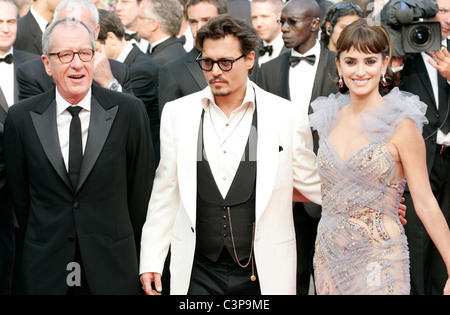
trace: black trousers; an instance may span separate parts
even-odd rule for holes
[[[254,267],[254,273],[256,277],[256,281],[251,281],[250,278],[252,274],[252,262],[245,268],[240,267],[231,257],[228,251],[224,248],[216,263],[200,253],[196,252],[194,259],[193,267],[191,275],[190,287],[188,293],[190,295],[261,295],[255,263]],[[242,259],[241,264],[246,263],[248,259]]]

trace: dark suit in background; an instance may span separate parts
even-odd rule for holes
[[[53,78],[46,73],[44,65],[42,61],[40,59],[36,60],[32,60],[25,63],[17,69],[16,76],[19,88],[19,100],[23,100],[32,96],[40,94],[49,90],[56,85],[54,84]],[[109,59],[112,73],[122,87],[122,92],[128,93],[132,93],[132,89],[129,66],[115,60]]]
[[[30,52],[35,54],[42,55],[42,36],[43,34],[36,20],[29,10],[28,13],[17,21],[17,35],[16,40],[14,44],[14,48]]]
[[[448,224],[450,223],[450,146],[441,152],[442,147],[437,144],[437,132],[445,121],[450,119],[449,109],[450,96],[449,85],[446,79],[439,74],[442,83],[439,87],[439,105],[435,99],[431,82],[421,54],[415,54],[410,58],[404,58],[404,67],[401,73],[400,89],[407,91],[419,96],[420,100],[428,105],[426,116],[428,122],[423,129],[423,136],[425,140],[427,164],[431,186]],[[416,213],[408,187],[406,187],[404,195],[407,209],[405,218],[409,221],[405,226],[405,231],[408,239],[410,254],[411,282],[411,293],[420,295],[441,294],[447,278],[447,272],[442,259]]]
[[[55,89],[20,102],[10,108],[5,125],[5,153],[8,170],[8,183],[12,193],[14,209],[19,223],[16,266],[21,276],[18,280],[23,293],[30,294],[67,294],[66,278],[71,270],[68,264],[75,261],[75,253],[78,246],[82,258],[83,268],[91,294],[136,294],[140,292],[138,263],[141,229],[145,220],[155,169],[148,119],[143,102],[133,96],[104,89],[92,84],[91,115],[87,141],[77,186],[73,188],[64,163],[58,138],[56,115]]]
[[[309,290],[309,281],[312,274],[312,261],[317,224],[320,218],[321,207],[313,203],[295,203],[293,211],[297,242],[297,294],[308,294]],[[290,87],[295,86],[301,90],[301,83],[289,82],[289,78],[290,64],[289,59],[292,52],[288,52],[280,56],[261,65],[261,70],[265,87],[267,91],[287,99],[291,101]],[[331,93],[338,93],[338,88],[332,79],[336,74],[335,54],[321,45],[320,52],[320,56],[316,56],[318,64],[315,78],[311,78],[314,82],[309,104],[319,96],[327,96]],[[318,136],[315,130],[313,132],[314,150],[317,154],[318,146]],[[309,112],[313,111],[309,105]]]
[[[14,81],[14,102],[17,102],[19,99],[19,90],[17,78],[16,74],[19,67],[24,63],[31,60],[40,58],[40,55],[34,54],[24,51],[17,49],[13,49],[13,54],[14,60],[13,58],[14,72],[14,78],[10,78]],[[5,123],[6,115],[9,109],[12,104],[7,104],[7,103],[0,86],[0,123]]]
[[[150,56],[160,67],[182,55],[184,55],[186,52],[181,41],[175,36],[172,36],[167,39],[153,47],[152,48],[149,54]]]
[[[0,294],[9,294],[11,289],[10,285],[11,279],[12,264],[14,255],[14,235],[15,223],[13,211],[11,205],[11,201],[7,192],[5,167],[4,164],[3,149],[0,147],[0,232]],[[15,73],[21,64],[29,60],[38,58],[41,56],[16,49],[13,49],[13,61],[14,73],[13,77],[8,79],[13,80],[14,96],[14,102],[18,102],[18,86]],[[9,108],[12,104],[9,105],[0,86],[0,125],[3,133],[3,127],[1,124],[4,124]],[[1,147],[3,144],[3,140],[1,140]]]
[[[158,77],[159,67],[149,56],[140,50],[138,46],[134,45],[132,49],[123,62],[130,67],[130,75],[133,93],[137,97],[142,100],[146,108],[150,121],[150,127],[151,129],[153,146],[155,151],[155,157],[156,161],[159,161],[159,135],[160,121],[158,101]]]
[[[3,124],[0,123],[0,259],[0,295],[11,294],[11,282],[14,247],[13,220],[13,214],[11,206],[11,202],[9,194],[7,190],[6,169],[3,145]]]

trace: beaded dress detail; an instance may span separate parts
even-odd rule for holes
[[[425,116],[426,106],[417,96],[407,95],[396,88],[382,98],[387,102],[372,109],[366,109],[359,114],[358,126],[369,140],[367,144],[357,150],[344,161],[337,153],[328,139],[328,135],[339,119],[339,110],[348,104],[350,100],[349,95],[334,94],[316,99],[312,104],[314,112],[310,117],[311,126],[318,131],[320,138],[318,155],[318,169],[322,184],[322,215],[318,228],[314,259],[314,271],[317,294],[410,294],[409,256],[406,238],[403,227],[398,218],[398,208],[407,180],[397,177],[396,161],[389,153],[386,144],[395,132],[396,126],[406,118],[411,119],[422,132],[422,124],[427,122]]]

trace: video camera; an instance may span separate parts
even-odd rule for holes
[[[380,12],[380,17],[381,23],[385,25],[390,35],[393,46],[393,57],[403,57],[408,54],[430,51],[436,51],[440,49],[442,40],[441,35],[441,26],[439,21],[423,21],[423,19],[428,19],[434,17],[438,12],[438,8],[437,3],[432,0],[390,0],[383,8]]]

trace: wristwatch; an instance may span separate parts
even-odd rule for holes
[[[110,82],[108,86],[109,89],[112,90],[117,91],[118,87],[119,87],[119,83],[118,83],[117,79],[114,78],[113,81]]]

